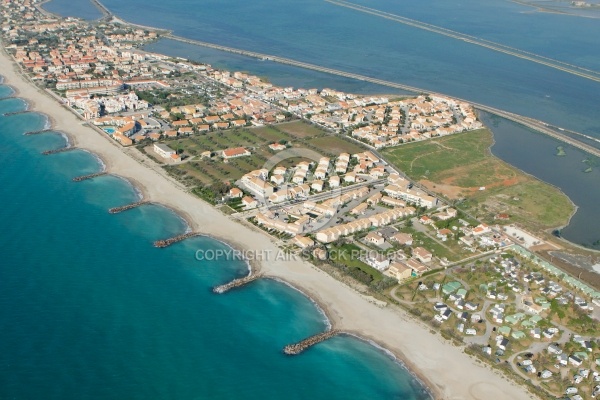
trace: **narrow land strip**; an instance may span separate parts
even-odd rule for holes
[[[262,271],[267,275],[287,281],[301,288],[327,310],[333,326],[346,332],[355,332],[364,338],[381,344],[399,356],[434,391],[436,398],[460,399],[527,399],[531,396],[521,387],[498,375],[487,366],[482,365],[464,353],[462,348],[453,346],[402,311],[389,308],[378,308],[340,282],[308,263],[299,259],[278,259],[261,264]],[[33,101],[31,110],[44,112],[51,116],[55,123],[54,127],[69,134],[73,146],[97,153],[105,163],[108,171],[117,173],[138,185],[148,201],[162,204],[178,212],[186,218],[192,230],[216,237],[241,249],[255,249],[270,250],[274,255],[280,250],[267,235],[235,222],[182,188],[149,166],[141,164],[127,154],[111,139],[82,124],[80,120],[45,93],[27,82],[19,73],[6,53],[2,51],[0,55],[0,69],[8,82],[17,89],[18,95]]]

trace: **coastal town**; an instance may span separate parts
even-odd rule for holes
[[[100,23],[90,30],[88,25],[69,18],[62,20],[47,18],[40,24],[33,20],[40,11],[30,2],[21,9],[4,7],[2,32],[11,42],[6,47],[35,83],[55,92],[65,103],[79,112],[82,117],[97,126],[102,126],[122,145],[130,145],[146,139],[157,140],[163,137],[181,136],[245,126],[270,124],[284,121],[294,115],[336,132],[348,134],[371,145],[376,149],[476,129],[482,126],[468,104],[437,96],[420,96],[410,99],[396,99],[383,96],[358,96],[329,89],[300,89],[278,87],[246,73],[217,70],[208,65],[141,51],[140,47],[158,38],[157,32],[130,28],[117,23]],[[147,100],[148,96],[175,100],[181,105],[163,107]],[[185,97],[203,100],[198,104],[187,102]]]
[[[472,354],[544,394],[576,400],[600,396],[600,352],[599,348],[600,292],[536,254],[536,249],[552,245],[543,237],[512,221],[509,213],[495,212],[492,224],[460,208],[460,204],[411,179],[380,151],[474,131],[484,128],[472,106],[445,96],[421,94],[416,96],[356,95],[331,89],[279,87],[249,73],[223,71],[206,64],[144,51],[143,46],[159,39],[161,32],[106,19],[93,23],[73,18],[57,18],[42,10],[38,1],[20,0],[0,3],[1,27],[4,46],[29,80],[70,110],[85,124],[181,183],[190,192],[204,200],[236,222],[267,235],[287,254],[300,256],[360,292],[377,306],[402,308]],[[197,235],[185,233],[180,240]],[[166,240],[157,248],[172,244]]]

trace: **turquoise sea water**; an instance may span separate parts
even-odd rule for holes
[[[2,85],[1,83],[2,83],[4,78],[2,77],[0,77],[0,99],[8,99],[6,98],[12,95],[13,95],[14,91],[12,88],[6,85]]]
[[[164,207],[148,206],[111,216],[106,209],[136,200],[137,192],[124,181],[111,175],[78,183],[70,182],[74,176],[95,172],[101,167],[94,157],[83,150],[41,157],[40,151],[64,146],[64,138],[54,133],[23,137],[22,132],[43,128],[46,119],[38,114],[1,115],[23,109],[24,102],[13,98],[0,100],[0,214],[3,255],[0,264],[0,399],[124,399],[286,398],[419,399],[427,397],[409,373],[376,348],[352,338],[336,338],[316,346],[299,357],[287,358],[280,352],[284,345],[325,329],[323,317],[306,297],[280,283],[264,280],[222,296],[212,295],[210,287],[246,273],[244,264],[200,263],[192,258],[197,249],[224,246],[207,238],[196,238],[165,249],[153,249],[151,241],[185,231],[184,223]],[[595,135],[600,133],[597,115],[600,92],[597,84],[497,54],[492,55],[434,35],[364,16],[316,1],[284,2],[277,7],[263,0],[254,3],[178,0],[171,2],[106,0],[107,6],[133,22],[176,28],[184,36],[261,51],[398,81],[495,105]],[[523,14],[523,7],[507,2],[413,3],[387,1],[367,4],[372,6],[583,65],[599,69],[598,27],[580,19],[566,23],[552,15]],[[553,159],[553,141],[502,122],[497,131],[495,153],[528,172],[561,186],[577,203],[576,191],[584,204],[569,229],[579,241],[589,241],[599,230],[589,215],[597,215],[598,176],[577,171],[580,154],[569,148],[567,158]],[[349,91],[382,93],[389,89],[264,62],[252,61],[219,52],[195,50],[214,58],[208,62],[267,75],[277,84],[310,87],[328,86]],[[86,0],[55,0],[46,6],[49,10],[89,18],[99,16]],[[307,34],[288,22],[309,21],[316,30]],[[182,51],[162,42],[155,45],[161,52]],[[10,95],[10,88],[0,85],[0,98]],[[500,29],[514,19],[515,30]],[[566,173],[553,174],[552,166]],[[533,25],[536,35],[527,34]]]
[[[0,263],[0,393],[1,399],[263,399],[267,398],[320,399],[423,399],[429,396],[406,370],[377,348],[353,338],[340,337],[327,341],[296,357],[283,356],[282,347],[326,328],[323,316],[309,299],[283,284],[266,279],[223,295],[212,294],[211,287],[247,273],[245,264],[233,262],[199,262],[194,259],[196,249],[219,248],[225,245],[207,238],[191,239],[165,249],[154,248],[151,242],[183,232],[187,226],[174,214],[161,206],[145,206],[112,216],[107,209],[137,200],[138,193],[125,181],[112,175],[76,183],[71,178],[96,171],[102,166],[93,155],[79,150],[42,157],[41,151],[65,146],[65,139],[58,133],[23,136],[23,132],[40,129],[47,123],[44,116],[32,113],[5,116],[1,114],[25,108],[19,99],[0,100],[0,209],[2,256]],[[8,92],[0,85],[0,95]]]

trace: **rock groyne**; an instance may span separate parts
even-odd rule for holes
[[[262,274],[252,274],[242,278],[235,279],[228,283],[214,287],[213,290],[214,293],[221,294],[226,292],[230,290],[247,284],[262,277]]]
[[[23,111],[8,112],[3,114],[4,117],[8,116],[17,115],[31,112],[28,110],[21,110]]]
[[[160,240],[155,241],[154,244],[155,247],[162,248],[167,247],[173,244],[189,238],[202,235],[201,233],[193,232],[189,232],[184,234],[176,236],[171,238]]]
[[[314,335],[297,343],[288,345],[282,351],[287,355],[297,355],[310,347],[323,341],[333,337],[341,333],[339,330],[333,329],[328,331]]]
[[[114,214],[129,210],[143,205],[151,203],[147,201],[139,201],[137,202],[128,204],[124,206],[116,207],[109,209],[109,214]]]
[[[50,129],[41,129],[43,130],[40,130],[25,132],[24,135],[33,135],[45,133],[50,132],[54,132],[54,130]]]
[[[86,175],[75,177],[73,179],[74,182],[78,182],[90,179],[97,177],[102,176],[107,174],[107,172],[103,171],[104,172],[100,172]]]
[[[48,155],[66,152],[70,151],[77,150],[77,147],[71,146],[67,147],[57,149],[49,150],[42,152],[42,155]]]

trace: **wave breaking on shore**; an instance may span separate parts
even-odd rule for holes
[[[414,368],[410,368],[404,360],[399,357],[390,350],[371,339],[366,338],[356,333],[343,331],[341,335],[351,336],[374,347],[383,353],[407,371],[411,375],[415,382],[419,384],[419,386],[423,388],[423,393],[426,393],[432,400],[435,399],[430,387],[426,385],[423,381],[415,371]]]
[[[279,282],[300,293],[305,297],[312,303],[313,303],[317,310],[323,317],[323,322],[325,323],[327,331],[332,329],[333,327],[332,323],[326,311],[325,312],[325,307],[321,305],[318,301],[309,295],[304,291],[282,278],[269,276],[265,276],[266,279],[271,279],[271,280]]]

